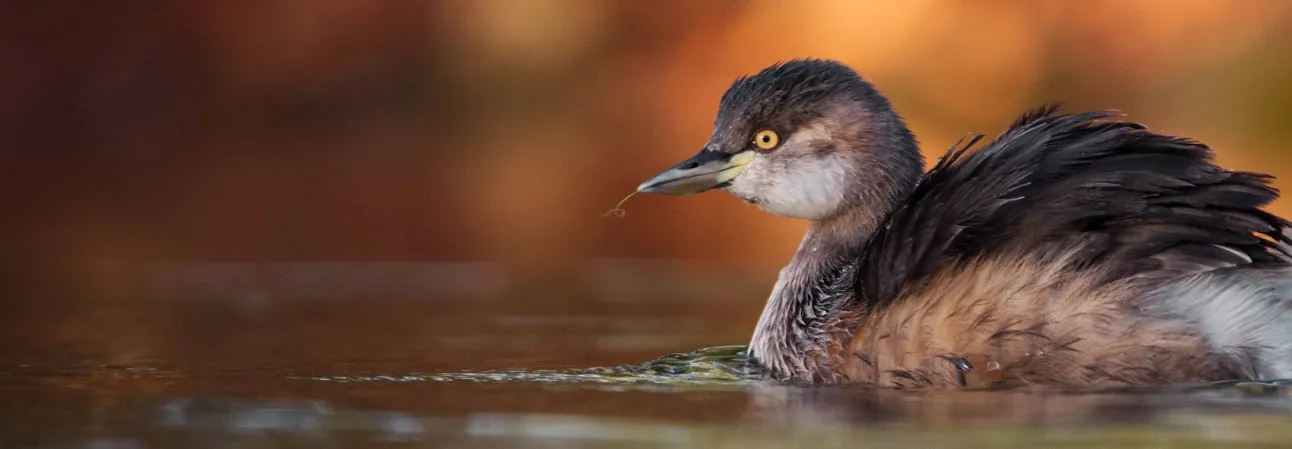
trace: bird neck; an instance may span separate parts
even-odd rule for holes
[[[854,209],[848,213],[826,220],[812,222],[792,260],[783,268],[755,329],[749,348],[751,356],[774,377],[785,380],[810,380],[813,375],[828,375],[830,370],[823,369],[835,347],[850,331],[847,307],[853,298],[852,288],[857,260],[866,242],[879,225],[889,209]]]
[[[857,165],[868,169],[856,179],[866,178],[868,182],[857,182],[837,213],[811,223],[793,259],[782,270],[756,327],[749,346],[750,356],[765,368],[773,378],[810,380],[814,376],[830,375],[832,354],[852,334],[853,320],[861,315],[856,308],[857,265],[867,243],[892,210],[905,201],[918,183],[923,172],[924,162],[915,140],[900,118],[891,112],[881,115],[887,119],[868,122],[869,128],[857,128],[856,135],[884,136],[878,139],[852,139],[859,147],[853,153],[865,158]]]

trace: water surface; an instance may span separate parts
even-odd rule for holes
[[[1092,391],[1013,390],[904,392],[856,387],[794,387],[757,382],[742,375],[741,350],[769,284],[745,275],[670,268],[666,265],[609,263],[556,287],[512,281],[486,265],[335,264],[205,265],[175,267],[133,287],[105,293],[53,287],[19,291],[23,305],[6,314],[0,334],[9,343],[0,354],[0,447],[663,447],[1248,447],[1287,447],[1292,438],[1292,395],[1279,385],[1202,385],[1142,390]]]

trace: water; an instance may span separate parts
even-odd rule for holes
[[[750,378],[743,367],[743,348],[767,285],[756,277],[632,266],[615,271],[602,266],[585,279],[563,280],[560,287],[514,284],[483,266],[316,265],[184,267],[108,293],[49,288],[21,292],[22,305],[3,315],[1,335],[9,344],[0,352],[0,447],[193,448],[256,447],[950,447],[1288,447],[1292,442],[1292,393],[1283,384],[1227,384],[1099,391],[1017,390],[904,392],[858,387],[799,387],[769,384]]]

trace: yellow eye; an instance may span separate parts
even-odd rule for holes
[[[756,147],[763,150],[769,150],[777,146],[779,142],[779,136],[775,131],[768,129],[760,130],[755,134],[753,142]]]

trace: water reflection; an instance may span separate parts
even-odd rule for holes
[[[740,276],[700,271],[688,264],[626,262],[598,267],[589,278],[549,291],[518,282],[485,264],[231,264],[178,267],[161,272],[128,297],[66,296],[59,300],[75,307],[21,309],[2,318],[12,345],[0,350],[0,447],[447,447],[853,447],[860,443],[913,447],[1185,447],[1213,444],[1281,447],[1292,435],[1292,396],[1284,384],[1249,384],[1092,392],[1039,390],[903,392],[864,388],[796,387],[759,382],[746,368],[742,345],[717,346],[746,341],[767,285]],[[652,293],[637,297],[612,288],[638,284]],[[247,302],[248,292],[259,292],[268,300]],[[612,284],[595,281],[596,275],[616,278]]]
[[[610,391],[573,384],[461,384],[449,386],[437,381],[402,386],[385,383],[380,398],[402,396],[411,400],[382,402],[360,399],[367,396],[322,382],[307,387],[318,399],[282,399],[286,384],[263,378],[271,386],[246,397],[210,396],[131,397],[112,394],[129,382],[120,380],[81,392],[53,407],[43,400],[24,410],[5,403],[2,436],[6,446],[79,447],[259,447],[264,446],[365,447],[377,442],[386,447],[636,447],[642,445],[680,447],[853,447],[857,442],[923,447],[1028,447],[1045,446],[1188,447],[1211,444],[1259,447],[1287,442],[1292,404],[1284,387],[1275,387],[1256,397],[1233,386],[1093,394],[1045,393],[1035,391],[914,393],[867,389],[807,388],[754,384],[731,390]],[[470,396],[477,399],[463,408],[447,407],[440,394]],[[54,388],[31,398],[55,399]]]

